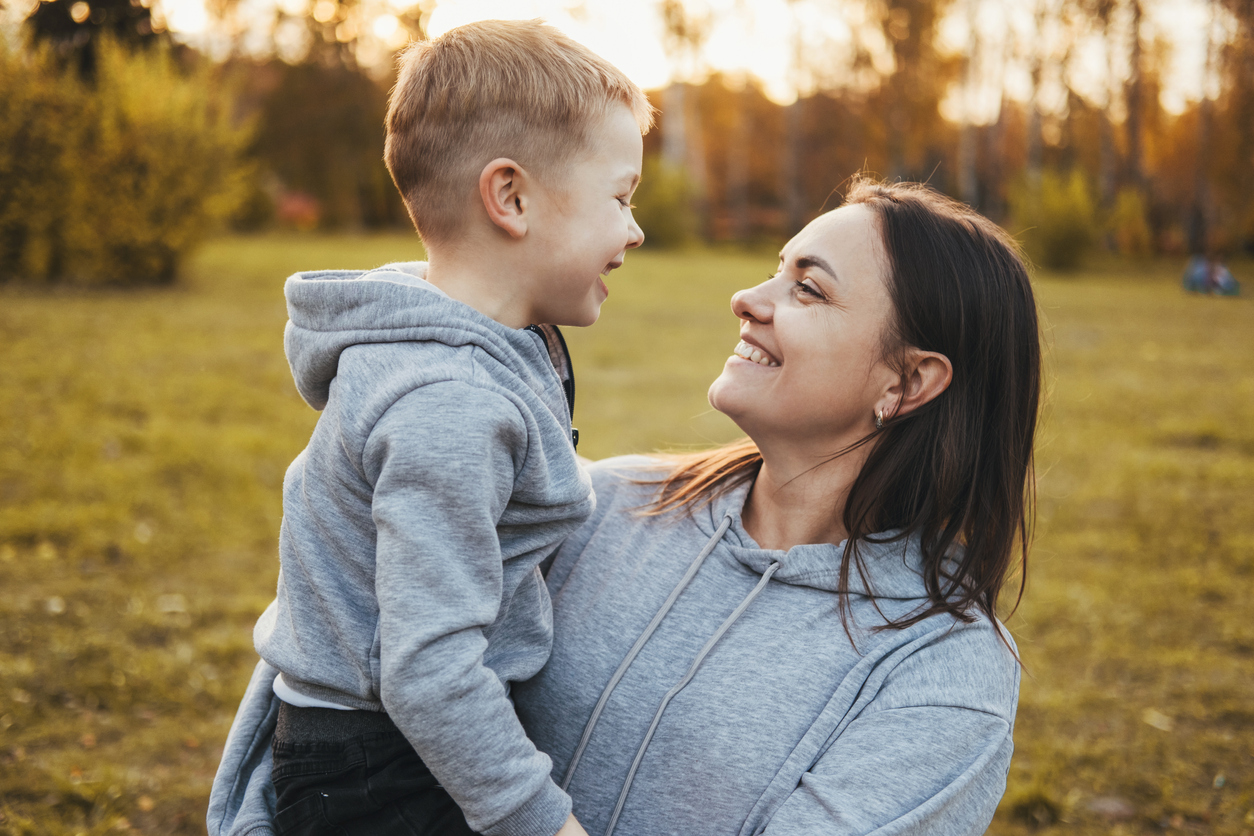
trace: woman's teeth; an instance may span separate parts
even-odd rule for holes
[[[734,350],[735,355],[763,366],[776,367],[780,364],[775,361],[755,347],[754,347],[743,341],[739,341]]]

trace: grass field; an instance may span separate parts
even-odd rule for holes
[[[412,237],[223,239],[202,250],[179,288],[134,292],[58,293],[0,288],[0,737],[0,834],[198,833],[222,741],[254,660],[250,627],[273,593],[282,474],[308,437],[316,415],[297,398],[282,353],[282,277],[296,268],[368,265],[420,255]],[[1050,391],[1038,452],[1040,516],[1027,596],[1011,623],[1026,666],[1009,788],[991,833],[1254,834],[1254,305],[1249,301],[1185,297],[1176,287],[1177,263],[1107,266],[1073,278],[1041,276],[1036,283],[1047,326]],[[727,297],[773,270],[773,257],[731,253],[643,254],[614,275],[602,322],[590,331],[567,331],[578,369],[581,451],[590,457],[723,441],[736,429],[706,406],[704,392],[736,340]],[[1254,287],[1254,268],[1234,266],[1247,289]]]

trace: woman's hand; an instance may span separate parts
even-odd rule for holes
[[[565,823],[555,836],[588,836],[585,830],[571,813]]]

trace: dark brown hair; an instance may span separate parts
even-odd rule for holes
[[[945,354],[953,366],[953,379],[944,393],[917,409],[885,421],[883,428],[841,452],[870,443],[868,458],[852,486],[842,516],[849,538],[840,568],[842,588],[847,588],[852,567],[867,581],[857,544],[881,532],[900,530],[891,540],[920,536],[928,606],[886,626],[902,629],[934,614],[949,613],[965,621],[973,620],[972,608],[994,618],[998,596],[1013,567],[1020,571],[1017,605],[1022,596],[1034,509],[1033,447],[1041,385],[1039,328],[1036,306],[1026,266],[1015,242],[998,226],[966,206],[919,184],[877,182],[857,175],[844,201],[874,210],[888,261],[887,287],[895,310],[883,340],[885,360],[900,365],[909,347]],[[744,439],[711,451],[671,457],[672,469],[659,480],[659,494],[647,514],[692,509],[756,476],[762,459],[752,440]]]

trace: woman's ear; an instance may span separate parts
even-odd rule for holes
[[[912,350],[907,355],[907,367],[899,382],[891,387],[882,403],[877,405],[885,420],[907,414],[933,400],[946,390],[952,380],[953,371],[951,362],[945,355],[932,351]]]
[[[488,163],[481,172],[479,179],[479,193],[489,220],[514,239],[520,239],[527,233],[527,199],[523,192],[523,185],[527,174],[518,164],[507,158],[497,158]]]

